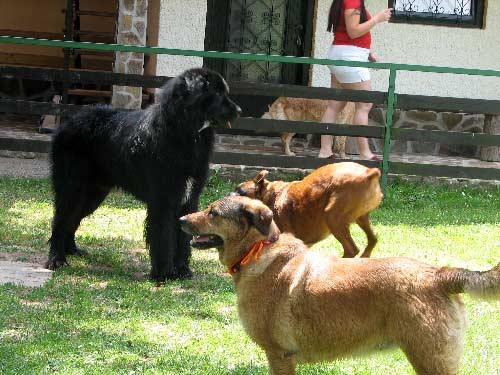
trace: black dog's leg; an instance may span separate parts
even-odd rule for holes
[[[176,243],[176,232],[177,224],[175,216],[175,208],[166,206],[160,208],[159,206],[154,207],[148,206],[148,211],[146,221],[146,240],[149,245],[149,249],[151,261],[151,278],[156,281],[162,282],[166,279],[176,279],[177,275],[173,259]]]
[[[68,232],[65,241],[65,250],[66,254],[79,255],[86,255],[87,252],[77,247],[75,240],[75,233],[80,224],[81,220],[95,211],[103,201],[109,193],[110,189],[101,187],[86,188],[87,194],[83,203],[79,211],[74,214],[73,225]]]
[[[83,191],[79,189],[73,188],[69,185],[55,190],[55,210],[52,228],[52,234],[50,240],[50,245],[49,258],[45,266],[46,268],[54,270],[62,266],[67,264],[66,255],[66,249],[68,245],[71,246],[72,236],[74,244],[74,233],[77,227],[74,223],[75,214],[81,209],[83,202]]]
[[[190,243],[191,236],[182,231],[177,219],[176,227],[177,235],[177,246],[174,261],[177,273],[179,278],[192,278],[192,272],[189,266],[189,262],[191,254],[191,248]],[[198,211],[199,200],[201,193],[206,181],[206,177],[194,182],[190,195],[186,198],[187,200],[182,206],[176,218]]]

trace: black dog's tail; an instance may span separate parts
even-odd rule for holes
[[[490,270],[481,272],[479,271],[471,271],[466,269],[460,268],[443,267],[438,271],[437,276],[439,279],[438,283],[450,294],[467,293],[480,298],[487,298],[500,299],[500,264]]]

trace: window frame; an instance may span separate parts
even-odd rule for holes
[[[488,0],[471,0],[473,3],[472,15],[463,20],[459,21],[457,20],[457,16],[452,14],[438,14],[423,12],[412,12],[411,16],[406,15],[401,11],[393,11],[390,22],[395,23],[399,23],[421,25],[425,25],[442,26],[463,28],[480,29],[485,29],[485,19],[487,4]],[[394,4],[395,0],[388,0],[388,8],[394,8]]]

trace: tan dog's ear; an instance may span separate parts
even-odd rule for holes
[[[268,207],[261,205],[259,207],[253,206],[247,206],[243,205],[242,208],[243,214],[256,229],[265,236],[269,235],[271,223],[272,223],[273,215],[272,211]]]
[[[253,180],[254,183],[257,184],[262,183],[269,172],[267,170],[263,170],[259,172]]]

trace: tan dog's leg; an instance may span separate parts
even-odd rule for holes
[[[334,136],[333,151],[335,153],[339,154],[342,159],[346,158],[345,148],[347,136]]]
[[[361,257],[370,257],[371,253],[377,242],[377,239],[371,227],[369,218],[369,214],[366,214],[356,219],[356,221],[359,226],[365,233],[367,237],[368,242],[366,247],[364,251],[361,255]]]
[[[347,102],[345,107],[343,109],[339,114],[337,119],[337,123],[342,124],[352,124],[353,122],[354,114],[355,110],[355,106],[353,102]],[[345,149],[347,136],[335,136],[334,138],[333,151],[341,156],[342,159],[346,157]]]
[[[295,371],[296,365],[295,360],[293,356],[289,357],[284,357],[283,352],[277,353],[271,352],[266,350],[266,355],[268,359],[269,367],[269,375],[295,375]]]
[[[282,133],[280,139],[281,137],[282,147],[283,151],[286,155],[293,156],[296,154],[292,152],[290,148],[290,144],[292,137],[296,134],[294,133]]]
[[[414,339],[408,339],[409,342],[401,345],[402,350],[418,375],[456,375],[458,372],[459,359],[462,352],[462,346],[461,338],[454,335],[446,334],[444,335],[439,332],[433,337],[426,340],[422,341],[422,335],[419,335],[419,342],[416,346]],[[421,327],[416,327],[417,330]]]

